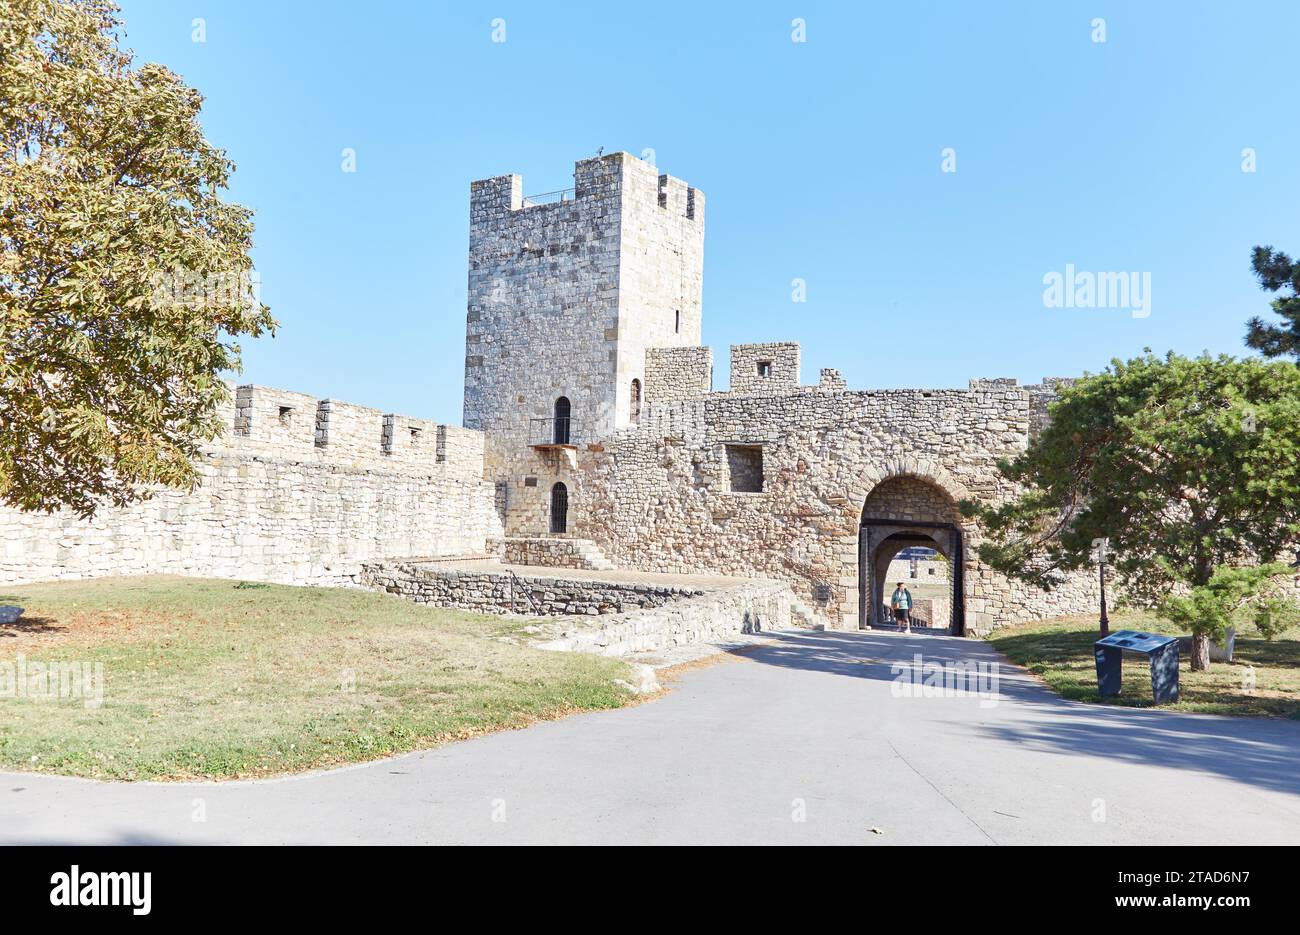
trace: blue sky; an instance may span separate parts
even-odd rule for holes
[[[122,0],[127,42],[140,59],[164,62],[205,95],[204,130],[237,164],[231,196],[257,212],[255,263],[281,330],[276,338],[246,342],[242,379],[452,422],[460,421],[469,182],[518,171],[528,194],[569,187],[573,161],[604,150],[655,151],[657,165],[707,194],[703,340],[714,346],[718,384],[725,387],[727,344],[771,340],[800,340],[805,383],[822,367],[840,367],[852,388],[964,386],[972,376],[1073,375],[1143,349],[1243,353],[1244,320],[1268,307],[1249,270],[1249,249],[1258,242],[1300,254],[1300,127],[1295,118],[1295,38],[1300,32],[1300,4],[1277,3],[743,3],[402,3]],[[1151,315],[1140,319],[1123,309],[1046,308],[1043,277],[1070,264],[1080,271],[1134,271],[1151,275]],[[807,303],[790,301],[795,277],[807,282]],[[356,150],[357,172],[341,171],[343,148]],[[956,150],[956,173],[941,172],[943,149]],[[790,41],[794,18],[806,21],[806,43]],[[506,42],[491,41],[495,18],[506,20]],[[1104,18],[1106,42],[1094,43],[1092,20]],[[206,42],[192,41],[194,18],[205,20]],[[1256,172],[1241,171],[1246,148],[1256,152]]]

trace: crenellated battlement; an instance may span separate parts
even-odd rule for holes
[[[525,195],[523,175],[509,174],[471,182],[471,227],[491,227],[526,219],[529,225],[548,215],[562,216],[573,221],[575,211],[580,216],[598,216],[616,204],[653,206],[674,217],[703,224],[704,194],[681,179],[657,171],[656,167],[626,152],[617,152],[575,162],[572,188],[531,196]]]
[[[746,393],[784,392],[798,388],[800,384],[800,345],[796,342],[771,342],[750,344],[732,345],[730,351],[730,388],[733,393]]]
[[[392,413],[373,408],[273,387],[250,384],[232,387],[231,417],[225,420],[231,431],[219,444],[238,448],[259,447],[288,459],[324,459],[351,462],[372,461],[406,469],[441,472],[463,477],[481,477],[484,442],[483,432]]]

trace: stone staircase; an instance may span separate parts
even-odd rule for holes
[[[535,536],[531,537],[509,537],[499,540],[501,559],[505,564],[512,564],[592,570],[612,570],[615,566],[605,556],[597,544],[590,540],[576,538]]]

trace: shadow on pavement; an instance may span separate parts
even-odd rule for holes
[[[1168,767],[1212,774],[1268,790],[1300,795],[1300,723],[1272,718],[1241,718],[1090,704],[1063,699],[981,641],[933,634],[911,636],[875,631],[783,631],[767,634],[775,643],[748,647],[741,651],[751,660],[770,665],[857,678],[892,681],[898,678],[898,665],[910,666],[916,653],[927,663],[999,662],[999,698],[1017,705],[1000,709],[1001,716],[970,725],[985,736],[1067,756],[1097,757],[1124,763]]]

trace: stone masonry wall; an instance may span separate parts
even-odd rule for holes
[[[618,614],[637,608],[661,607],[671,602],[707,593],[701,588],[563,578],[553,574],[512,576],[506,572],[474,571],[445,567],[435,563],[382,562],[365,564],[361,580],[366,586],[391,593],[420,604],[490,613],[514,613],[552,615],[585,615]]]
[[[580,452],[569,501],[573,535],[593,539],[619,567],[668,572],[709,572],[784,580],[832,626],[857,627],[859,606],[858,532],[868,494],[891,478],[914,478],[920,498],[900,505],[899,517],[951,523],[962,531],[966,629],[977,634],[1009,622],[1095,608],[1095,584],[1084,574],[1051,595],[1010,583],[978,562],[973,551],[981,540],[980,529],[960,517],[955,504],[965,497],[997,502],[1013,493],[995,467],[998,457],[1013,455],[1027,446],[1036,391],[1008,381],[974,381],[968,390],[843,391],[836,387],[797,387],[781,393],[716,393],[648,405],[638,428],[617,433],[593,450]],[[761,493],[731,491],[726,446],[739,444],[762,447],[764,481]]]
[[[730,390],[737,393],[787,392],[798,387],[800,379],[800,345],[792,342],[735,345],[731,347]],[[760,367],[766,363],[766,377]]]
[[[398,557],[482,554],[488,537],[500,535],[490,484],[482,480],[481,434],[454,430],[460,443],[440,462],[431,438],[426,457],[390,457],[381,448],[384,414],[349,406],[347,413],[374,412],[372,424],[352,423],[354,438],[372,438],[373,444],[363,449],[359,444],[316,445],[317,401],[306,395],[248,385],[235,391],[230,422],[237,433],[206,449],[198,466],[199,486],[191,493],[159,488],[148,501],[120,509],[106,508],[87,521],[65,513],[31,514],[0,508],[0,580],[6,583],[125,574],[170,573],[303,584],[354,584],[364,561]],[[331,430],[347,421],[336,421],[340,405],[329,400]]]
[[[573,460],[562,452],[532,448],[534,442],[550,440],[557,398],[570,401],[569,441],[575,445],[591,444],[632,423],[633,380],[638,381],[644,398],[646,350],[652,347],[699,345],[705,196],[701,192],[626,153],[614,153],[576,163],[573,193],[534,204],[524,197],[522,177],[511,175],[477,181],[471,185],[470,247],[466,341],[464,426],[487,433],[486,477],[501,486],[505,528],[511,535],[547,532],[550,492],[556,482],[568,482]]]
[[[757,580],[744,586],[712,590],[698,596],[672,602],[656,608],[643,609],[608,617],[599,617],[586,626],[579,620],[538,644],[542,648],[620,656],[635,652],[656,652],[687,644],[702,642],[725,642],[741,634],[754,634],[814,625],[812,616],[785,583]]]
[[[619,656],[634,652],[658,651],[689,643],[725,640],[737,635],[815,625],[811,613],[783,582],[759,580],[729,587],[681,587],[568,579],[554,575],[511,577],[505,574],[448,569],[433,563],[368,563],[360,580],[367,587],[392,593],[421,604],[491,613],[539,614],[538,647]],[[529,604],[522,592],[530,593],[535,604]]]
[[[646,404],[667,402],[700,396],[711,392],[713,367],[712,349],[708,347],[656,348],[647,350],[645,368],[645,392]]]
[[[907,559],[894,559],[889,564],[886,578],[891,586],[901,580],[911,588],[917,583],[926,584],[948,582],[949,570],[947,562],[935,560],[919,560],[915,561],[917,576],[912,578],[912,561]]]

